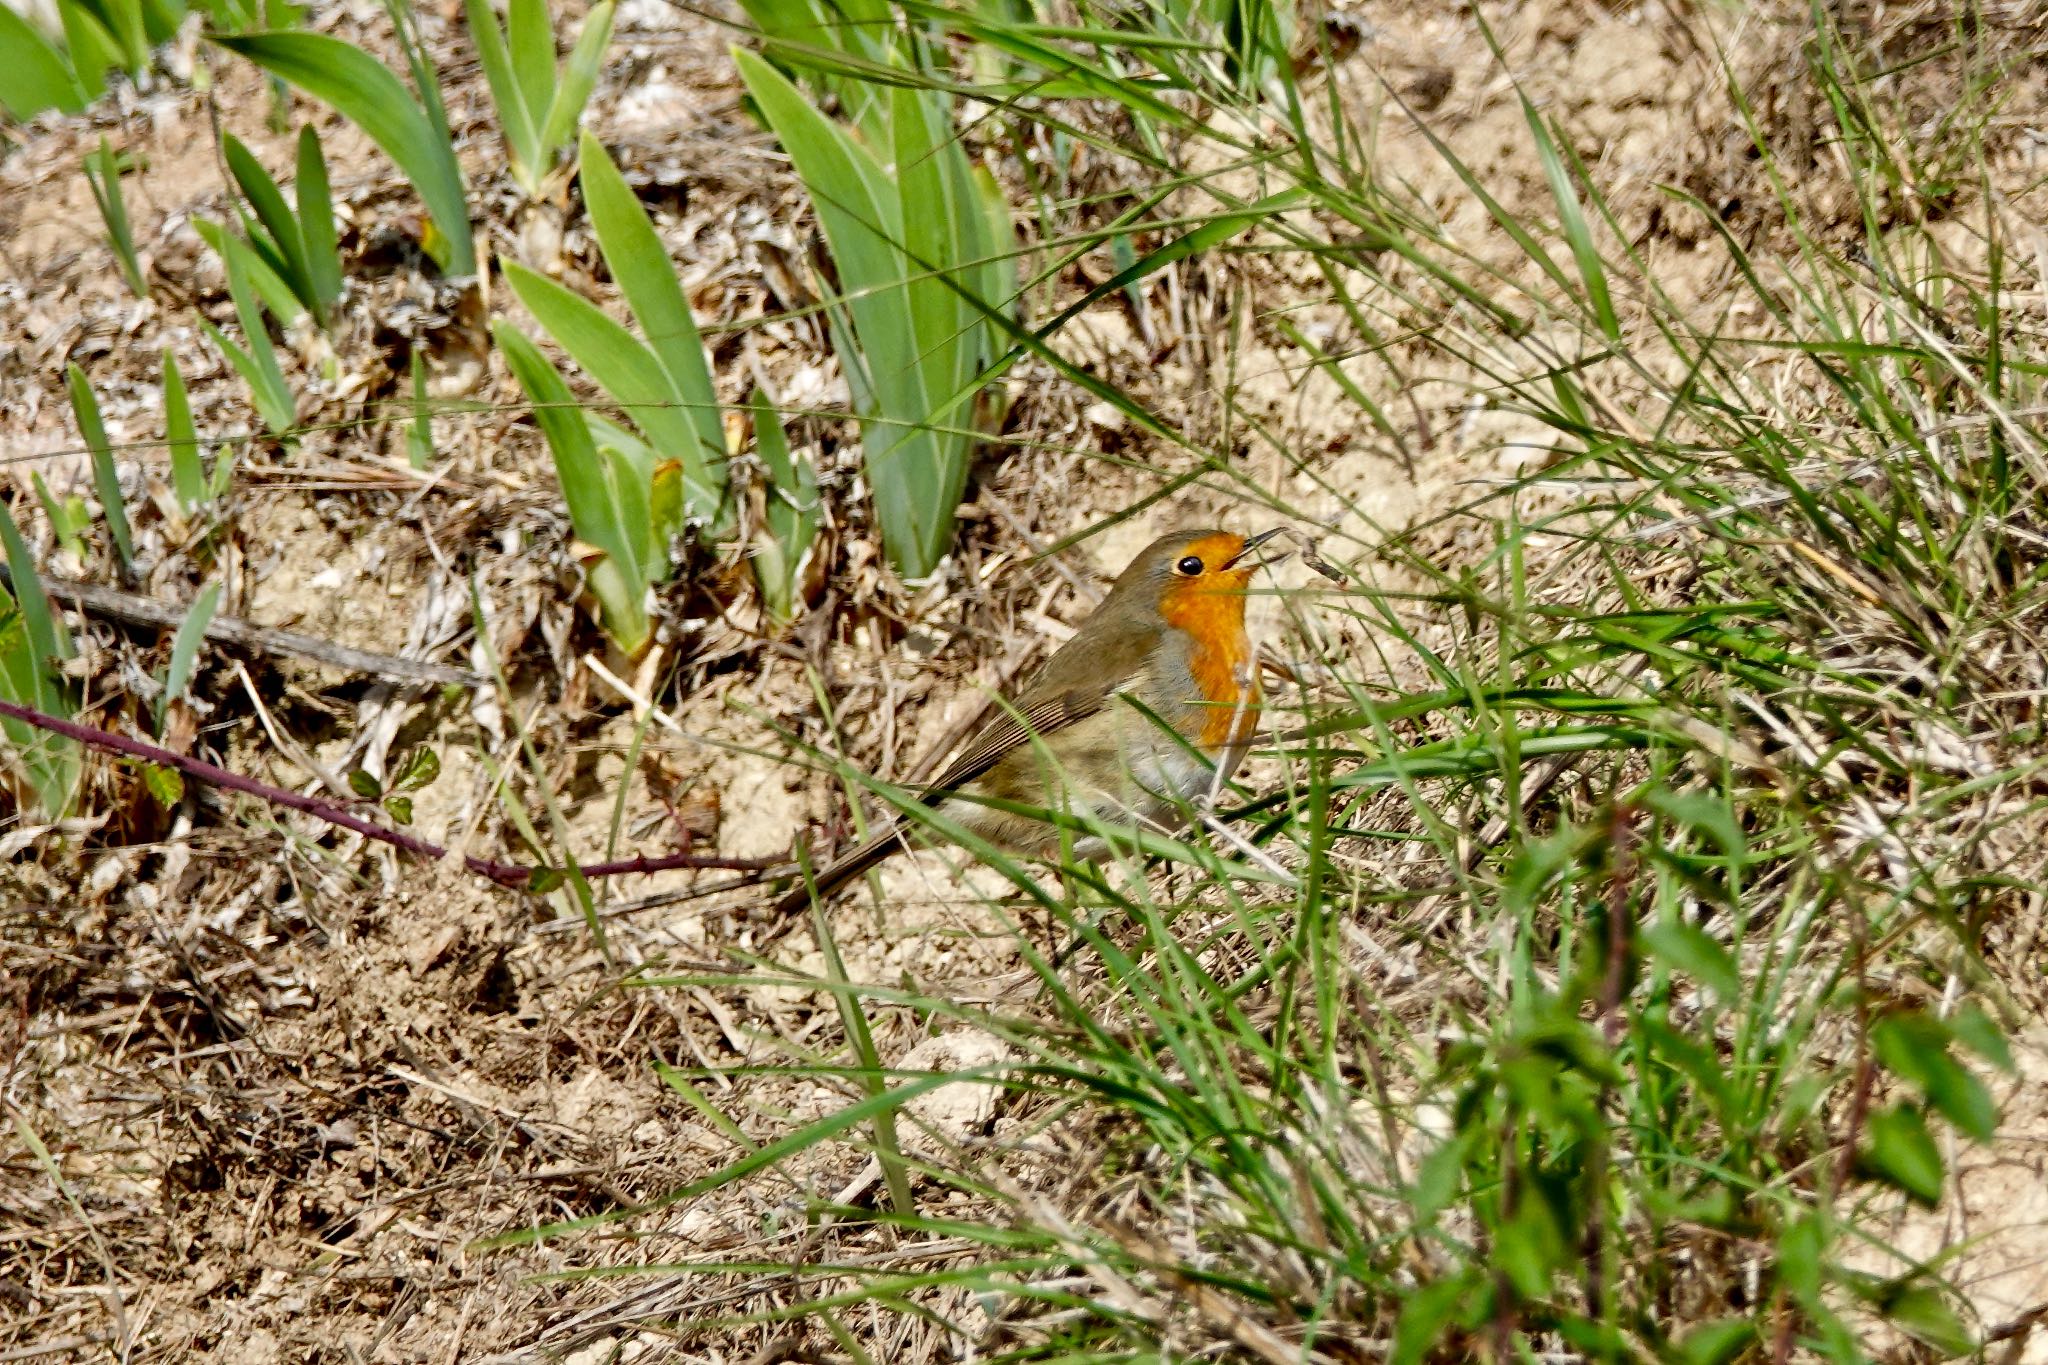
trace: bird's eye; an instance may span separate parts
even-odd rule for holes
[[[1205,564],[1201,557],[1194,555],[1189,555],[1179,560],[1175,566],[1176,572],[1185,576],[1198,576],[1205,570]]]

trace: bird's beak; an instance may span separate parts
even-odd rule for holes
[[[1276,527],[1245,540],[1239,552],[1221,566],[1221,571],[1228,571],[1265,543],[1284,532],[1287,527]]]

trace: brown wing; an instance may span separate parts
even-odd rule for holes
[[[930,784],[935,791],[954,790],[982,775],[1017,748],[1028,743],[1033,736],[1044,737],[1100,710],[1111,693],[1103,692],[1095,694],[1068,692],[1045,698],[1024,709],[1007,710],[977,734],[971,746],[957,758]]]
[[[1130,685],[1144,665],[1158,637],[1158,628],[1132,622],[1128,614],[1097,612],[1068,643],[1051,655],[1015,697],[1004,702],[1003,711],[976,735],[966,750],[947,767],[932,784],[932,790],[953,790],[983,774],[1033,737],[1046,737],[1100,711],[1117,691]]]

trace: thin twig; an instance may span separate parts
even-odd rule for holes
[[[444,664],[357,649],[312,636],[258,625],[232,616],[215,615],[203,633],[208,640],[279,656],[302,657],[351,673],[375,675],[402,682],[475,686],[483,680],[473,672]],[[38,580],[47,595],[77,605],[81,610],[134,624],[177,630],[186,620],[189,608],[101,585],[39,573]],[[11,572],[0,559],[0,578],[12,585]]]
[[[169,768],[209,785],[246,794],[300,812],[425,859],[438,861],[451,856],[450,850],[405,833],[374,824],[334,804],[254,780],[205,761],[138,740],[60,719],[10,702],[0,701],[0,715],[70,739],[88,747]],[[690,854],[675,854],[584,865],[580,869],[586,878],[687,869],[709,869],[761,872],[786,867],[788,859],[733,858]],[[525,887],[532,884],[535,867],[497,862],[466,853],[459,856],[466,869],[504,886]]]

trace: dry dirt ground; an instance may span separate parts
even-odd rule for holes
[[[85,801],[96,828],[8,829],[0,875],[0,1090],[13,1123],[0,1141],[0,1360],[430,1361],[780,1358],[804,1344],[771,1327],[691,1332],[674,1318],[744,1311],[789,1295],[776,1283],[719,1298],[686,1277],[554,1282],[536,1274],[591,1265],[796,1255],[792,1185],[678,1205],[635,1230],[486,1252],[478,1239],[660,1197],[735,1157],[734,1142],[659,1079],[650,1060],[714,1067],[785,1058],[836,1019],[824,998],[781,989],[618,989],[622,970],[763,949],[810,971],[823,963],[806,930],[766,922],[759,888],[663,902],[724,872],[629,879],[602,887],[610,964],[565,896],[517,895],[210,794],[164,818],[129,773],[96,764]],[[509,697],[365,681],[298,659],[216,652],[201,671],[189,741],[242,771],[311,791],[429,744],[443,769],[416,804],[421,835],[515,858],[506,805],[546,825],[545,786],[583,856],[679,848],[763,857],[843,818],[837,784],[792,759],[791,737],[902,776],[1098,595],[1110,571],[1162,526],[1212,517],[1247,526],[1246,485],[1333,518],[1327,553],[1345,556],[1535,458],[1549,438],[1484,407],[1420,345],[1346,363],[1401,421],[1399,443],[1360,430],[1334,387],[1265,320],[1283,307],[1308,336],[1331,327],[1313,279],[1190,261],[1149,291],[1143,312],[1117,301],[1086,313],[1062,340],[1069,353],[1235,463],[1241,485],[1215,477],[1040,371],[1017,378],[1007,439],[978,469],[955,558],[930,586],[908,590],[885,573],[853,486],[853,442],[825,420],[801,432],[825,462],[832,513],[810,611],[789,633],[762,628],[735,560],[691,552],[653,660],[609,660],[583,612],[550,464],[498,361],[484,370],[404,258],[416,207],[367,140],[321,106],[294,99],[290,116],[320,128],[348,216],[352,299],[332,370],[293,369],[316,430],[292,449],[242,443],[226,529],[204,547],[168,512],[141,514],[147,593],[181,602],[212,575],[231,614],[373,650],[475,659],[469,584],[480,593]],[[215,119],[283,173],[290,152],[248,67],[215,59],[209,92],[170,82],[19,131],[0,161],[0,447],[17,514],[55,555],[26,490],[33,469],[60,492],[90,485],[62,388],[67,361],[93,378],[116,443],[159,438],[158,352],[178,356],[204,433],[248,431],[244,391],[192,322],[231,319],[219,270],[190,221],[228,212]],[[787,167],[740,107],[723,15],[629,0],[588,121],[643,189],[706,326],[726,399],[766,377],[789,408],[829,410],[846,398],[807,302],[809,220]],[[1514,75],[1567,124],[1667,289],[1709,307],[1726,266],[1659,210],[1658,183],[1677,183],[1740,218],[1761,187],[1732,141],[1714,58],[1684,6],[1546,2],[1484,7]],[[1452,141],[1511,207],[1548,201],[1511,87],[1470,12],[1439,1],[1358,6],[1359,45],[1329,77],[1377,136],[1382,173],[1416,186],[1474,244],[1493,241],[1484,213],[1400,117],[1397,96]],[[854,896],[833,913],[850,975],[988,1001],[1030,989],[1009,933],[926,855],[890,870],[884,909]],[[503,173],[486,94],[458,24],[438,8],[422,18],[445,81],[486,248],[586,281],[596,258],[582,225],[553,205],[522,206]],[[143,163],[125,185],[157,297],[138,304],[113,267],[79,162],[104,133]],[[161,668],[169,644],[148,631],[77,621],[101,723],[146,729],[130,683]],[[756,1142],[847,1101],[823,1083],[754,1078],[712,1087],[711,1100]],[[396,404],[410,347],[477,407],[438,418],[432,474],[411,472]],[[2041,1146],[2019,1140],[1979,1172],[1961,1235],[1981,1234],[1983,1209],[2041,1222]],[[877,1046],[909,1067],[974,1061],[972,1039],[921,1044],[908,1019],[883,1016]],[[2047,1237],[2010,1252],[1999,1303],[2048,1300]],[[363,3],[318,21],[381,49],[386,23]],[[1232,428],[1250,413],[1312,467],[1322,486]],[[134,497],[167,505],[159,450],[132,451]],[[853,1158],[785,1174],[829,1195],[863,1176]],[[635,749],[635,709],[593,662],[664,706]],[[1789,52],[1796,5],[1753,32],[1757,52]],[[2010,1125],[2043,1134],[2038,1068]],[[1160,493],[1136,516],[1048,556],[1048,547]],[[1762,115],[1809,139],[1812,116],[1792,99]],[[1011,1121],[969,1109],[935,1119],[960,1131]],[[805,668],[818,668],[832,714],[821,714]]]

